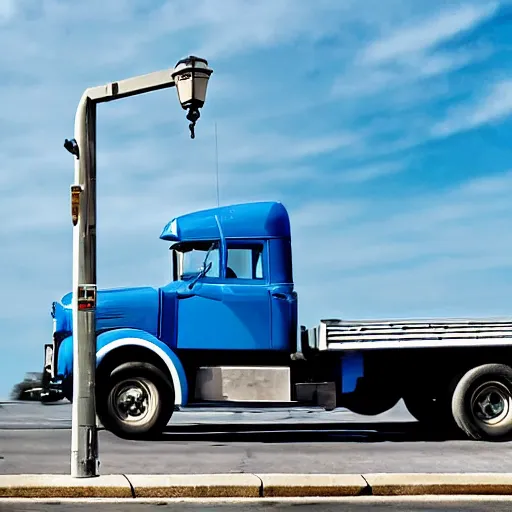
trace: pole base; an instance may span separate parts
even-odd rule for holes
[[[98,441],[98,436],[96,426],[78,426],[78,449],[72,451],[71,470],[71,476],[75,478],[87,478],[99,476]]]

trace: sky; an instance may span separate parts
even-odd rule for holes
[[[5,398],[26,372],[43,370],[43,344],[51,342],[51,302],[71,290],[72,236],[69,190],[73,180],[73,157],[63,149],[64,138],[73,138],[74,116],[81,94],[88,87],[171,67],[190,53],[206,58],[214,71],[193,141],[174,88],[98,106],[98,287],[159,285],[170,281],[169,244],[158,239],[163,226],[176,215],[217,205],[216,169],[218,164],[220,204],[265,200],[280,200],[289,210],[292,225],[294,273],[299,299],[300,323],[310,326],[323,317],[344,319],[507,316],[512,314],[512,137],[512,5],[511,1],[391,0],[122,0],[71,2],[64,0],[0,0],[0,236],[0,327],[2,344],[0,398]]]

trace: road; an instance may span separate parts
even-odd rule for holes
[[[422,431],[400,404],[395,409],[368,422],[368,418],[355,415],[345,410],[328,412],[311,409],[258,409],[239,411],[199,410],[176,413],[164,435],[157,441],[123,441],[106,431],[100,431],[100,449],[101,473],[165,473],[294,472],[317,473],[331,472],[348,473],[395,472],[512,472],[512,443],[496,443],[476,442],[463,439],[448,439],[439,433]],[[63,403],[58,405],[22,404],[4,404],[0,409],[0,473],[51,473],[70,474],[70,404]]]
[[[332,512],[342,510],[346,512],[405,512],[455,512],[461,510],[468,512],[510,512],[512,505],[512,498],[508,497],[495,499],[483,498],[469,499],[465,498],[451,499],[423,499],[392,499],[366,498],[327,500],[305,500],[270,501],[248,503],[238,502],[225,503],[221,502],[167,502],[160,500],[150,503],[138,503],[128,502],[116,503],[94,502],[88,503],[64,502],[48,504],[31,501],[18,502],[12,501],[0,501],[0,511],[19,512],[92,512],[99,509],[103,512],[155,512],[163,510],[173,512],[210,512],[214,511],[225,512],[289,512],[293,511],[316,512]]]
[[[327,412],[317,408],[285,408],[281,407],[267,408],[260,407],[231,409],[207,408],[194,407],[174,414],[169,425],[171,427],[175,425],[186,426],[222,424],[224,425],[245,423],[260,424],[276,422],[291,424],[304,422],[309,423],[347,423],[368,422],[368,417],[360,416],[343,409]],[[44,428],[57,429],[71,429],[71,403],[64,401],[44,405],[28,402],[14,402],[0,403],[0,429],[40,429]],[[408,413],[403,405],[399,404],[395,409],[372,419],[372,422],[410,422],[415,420]]]

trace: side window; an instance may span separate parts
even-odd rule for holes
[[[227,272],[226,277],[229,278],[248,279],[252,280],[257,279],[263,279],[263,244],[259,244],[255,245],[230,247],[228,244],[227,265]]]

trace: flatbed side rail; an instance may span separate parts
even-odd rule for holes
[[[384,320],[370,321],[321,320],[320,324],[308,330],[308,340],[315,345],[309,345],[319,350],[365,350],[395,348],[462,347],[477,346],[503,346],[512,345],[512,319],[442,319],[440,320]]]

